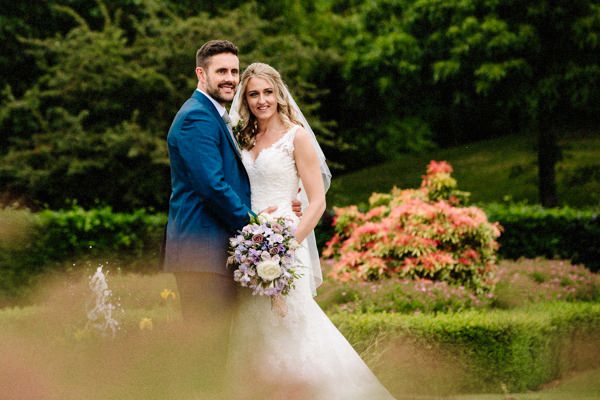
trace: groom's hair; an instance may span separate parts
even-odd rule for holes
[[[227,53],[238,55],[238,48],[231,42],[227,40],[211,40],[202,45],[196,52],[196,67],[206,68],[208,66],[208,62],[211,57],[218,54]]]

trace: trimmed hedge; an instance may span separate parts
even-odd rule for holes
[[[115,213],[109,207],[99,209],[85,210],[79,207],[64,211],[45,211],[35,214],[21,210],[0,210],[0,280],[0,306],[2,297],[13,297],[23,294],[24,290],[33,283],[37,276],[45,272],[73,268],[69,262],[91,260],[118,262],[123,266],[140,271],[156,269],[160,241],[166,219],[164,214],[152,214],[142,209],[132,213]]]
[[[385,351],[393,352],[393,347],[389,346],[395,342],[410,342],[414,351],[405,353],[395,359],[408,358],[407,354],[422,351],[421,358],[426,351],[433,355],[432,359],[438,364],[438,368],[461,371],[452,377],[452,387],[443,389],[450,392],[476,392],[480,391],[499,392],[503,384],[512,392],[537,388],[541,385],[559,377],[570,370],[583,367],[600,366],[600,351],[597,347],[600,342],[600,304],[586,303],[548,303],[512,311],[468,311],[459,313],[407,315],[382,313],[360,314],[339,313],[331,316],[332,320],[358,350],[364,352],[375,343],[385,342],[389,348]],[[434,379],[427,379],[427,373],[416,363],[412,364],[404,371],[392,361],[378,367],[383,378],[386,370],[395,371],[396,380],[408,380],[418,391],[420,385],[430,385],[426,390],[430,393],[436,383]],[[381,357],[387,360],[395,360],[393,353]],[[584,345],[590,345],[594,350],[590,351],[582,350]],[[392,382],[387,384],[403,386],[402,382]],[[430,361],[425,366],[431,367]]]
[[[51,261],[58,261],[71,258],[113,256],[117,254],[122,257],[127,258],[135,257],[139,258],[156,257],[158,253],[160,240],[166,220],[165,214],[150,214],[144,209],[140,209],[132,213],[114,213],[109,207],[87,210],[77,207],[71,210],[63,211],[44,211],[39,214],[39,224],[36,234],[36,241],[40,244],[47,259]]]
[[[489,204],[484,207],[490,221],[499,221],[504,230],[498,241],[500,242],[499,256],[509,259],[543,257],[550,259],[567,259],[577,264],[583,264],[593,271],[600,271],[600,218],[596,212],[577,210],[568,207],[557,209],[548,209],[535,205],[511,204]]]
[[[156,268],[156,261],[166,216],[141,210],[128,214],[114,212],[109,208],[85,210],[79,207],[64,211],[45,211],[35,214],[26,211],[0,210],[0,296],[14,296],[20,294],[23,288],[29,285],[34,277],[43,272],[64,267],[66,261],[86,259],[105,259],[126,261],[122,265],[139,270],[152,270]],[[569,259],[576,263],[582,263],[595,272],[600,269],[600,221],[597,214],[590,211],[580,211],[568,208],[556,209],[544,209],[538,206],[490,204],[484,207],[490,221],[499,221],[505,230],[499,240],[501,257],[515,259],[521,257],[539,257]],[[333,235],[332,214],[327,211],[316,231],[318,241],[321,246]]]

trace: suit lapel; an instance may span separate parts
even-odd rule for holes
[[[210,100],[203,94],[195,90],[191,97],[197,100],[204,105],[207,109],[211,111],[216,118],[218,122],[219,126],[221,130],[225,135],[230,144],[233,149],[234,153],[241,159],[241,155],[239,151],[238,147],[234,141],[233,135],[230,132],[222,118],[219,114],[217,110]]]

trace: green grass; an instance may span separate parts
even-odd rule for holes
[[[457,179],[459,189],[471,192],[471,200],[478,203],[501,202],[507,195],[514,201],[538,202],[536,153],[534,138],[526,136],[507,136],[451,148],[435,150],[421,155],[407,155],[403,159],[366,168],[350,174],[334,177],[327,198],[328,206],[342,206],[366,202],[372,192],[387,192],[395,185],[401,188],[418,187],[429,160],[447,160],[454,168],[453,176]],[[596,170],[600,170],[600,135],[581,136],[561,140],[563,159],[557,166],[558,192],[561,203],[575,207],[591,207],[600,205],[600,183],[597,172],[595,180],[592,176]]]
[[[600,399],[600,369],[593,369],[589,370],[575,372],[570,374],[563,379],[550,383],[543,389],[539,391],[526,393],[506,394],[481,394],[447,397],[447,400],[551,400],[565,400],[569,399],[578,400],[595,400]]]

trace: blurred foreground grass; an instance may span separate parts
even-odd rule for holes
[[[116,338],[103,338],[80,334],[86,323],[86,304],[90,298],[86,276],[54,277],[32,299],[35,305],[0,310],[0,399],[18,399],[220,399],[213,388],[220,386],[211,372],[212,361],[224,355],[207,352],[203,343],[208,340],[202,328],[191,328],[182,324],[177,298],[160,295],[165,289],[176,291],[175,279],[169,274],[142,275],[128,274],[108,274],[113,301],[121,310],[115,315],[122,325]],[[424,347],[422,342],[403,339],[396,340],[392,335],[393,327],[412,319],[432,323],[453,320],[453,315],[442,312],[438,316],[389,314],[389,327],[374,335],[348,331],[349,325],[342,322],[341,329],[374,371],[398,399],[511,399],[505,394],[461,395],[457,388],[466,380],[464,367],[436,348]],[[599,370],[589,360],[579,366],[593,368],[568,376],[555,387],[548,387],[540,391],[512,395],[513,399],[542,400],[567,399],[600,399]],[[520,309],[531,304],[531,297],[516,301],[532,289],[531,282],[523,283],[521,278],[514,283],[515,290],[504,295],[514,300],[507,308]],[[537,284],[552,281],[552,276],[540,278],[528,259],[520,269]],[[574,351],[590,357],[599,356],[600,349],[588,347],[600,343],[600,337]],[[323,305],[336,323],[342,320],[345,312],[326,300]],[[334,282],[327,280],[321,288],[325,298],[336,291]],[[362,315],[386,319],[388,314],[368,312]],[[141,319],[151,319],[152,325],[139,328]],[[528,318],[524,311],[518,311],[518,319]],[[364,299],[371,291],[371,287],[365,287]],[[531,311],[544,313],[545,308]],[[510,314],[509,310],[496,312]],[[502,393],[499,386],[494,391]]]
[[[542,390],[534,392],[513,394],[509,393],[497,394],[483,394],[461,395],[447,397],[448,400],[595,400],[600,399],[600,368],[583,371],[574,372],[562,379],[552,382],[545,386]]]

